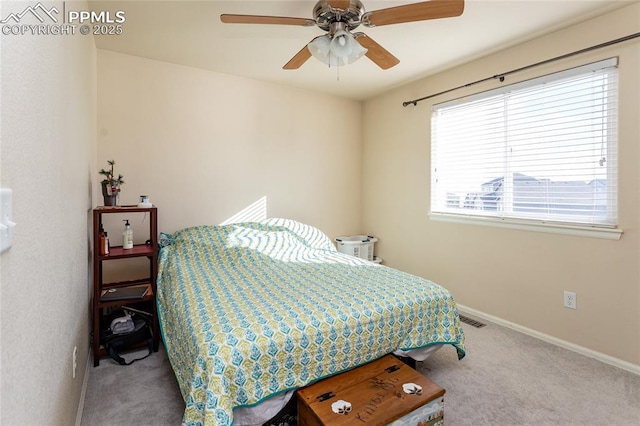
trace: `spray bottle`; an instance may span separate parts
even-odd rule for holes
[[[125,219],[125,229],[123,233],[123,246],[122,244],[123,249],[132,249],[133,247],[133,232],[129,223],[129,219]]]

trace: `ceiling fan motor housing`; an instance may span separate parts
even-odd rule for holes
[[[333,8],[327,0],[320,0],[315,4],[313,11],[313,15],[318,27],[326,31],[332,31],[332,25],[336,22],[344,23],[345,29],[348,31],[355,29],[361,24],[361,18],[365,11],[362,2],[358,0],[351,0],[348,7],[345,9]]]

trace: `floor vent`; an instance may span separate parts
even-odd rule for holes
[[[459,315],[460,321],[464,323],[472,326],[476,328],[481,328],[485,326],[486,324],[480,322],[464,316],[463,315]]]

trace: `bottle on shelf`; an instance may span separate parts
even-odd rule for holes
[[[101,254],[105,255],[109,254],[109,248],[110,250],[109,243],[108,233],[105,231],[104,231],[104,236],[102,249],[103,253]]]
[[[122,244],[123,249],[132,249],[133,247],[133,232],[132,230],[128,219],[125,219],[125,229],[123,233],[123,246]]]
[[[100,224],[99,241],[100,255],[105,255],[109,254],[109,250],[108,235],[106,231],[104,231],[102,224]]]

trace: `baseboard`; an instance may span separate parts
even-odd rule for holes
[[[80,426],[81,424],[83,412],[86,393],[87,388],[91,362],[93,358],[90,350],[88,354],[87,359],[84,376],[78,407],[76,417],[75,426]]]
[[[457,304],[459,311],[497,324],[561,347],[602,362],[638,375],[640,375],[640,366],[581,346],[566,341],[537,331],[494,316],[460,304]]]

